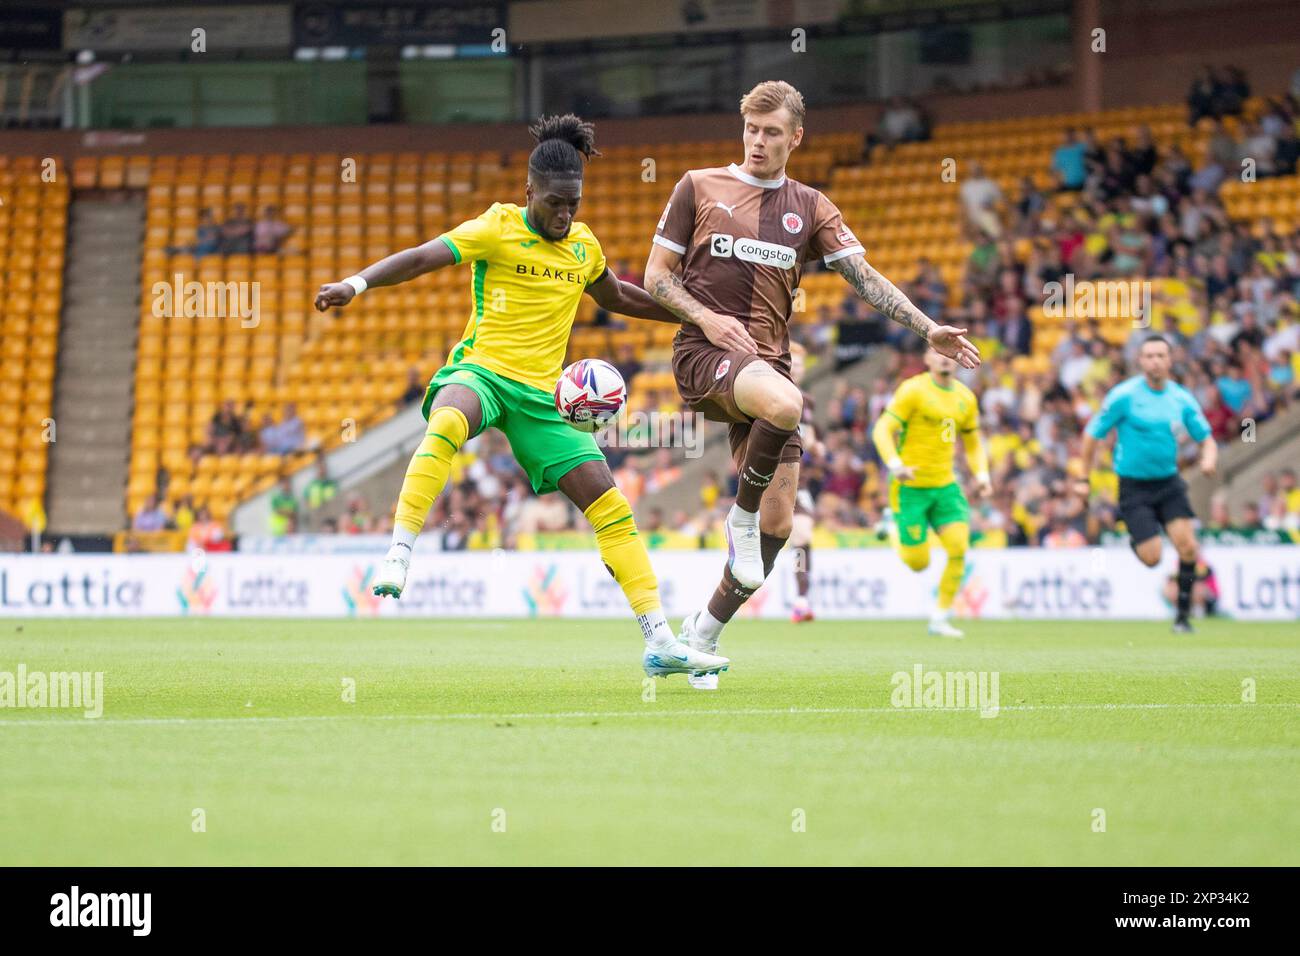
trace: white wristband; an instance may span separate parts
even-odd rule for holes
[[[358,274],[343,279],[342,282],[353,287],[357,295],[361,294],[368,288],[368,284],[363,277]]]
[[[982,484],[990,483],[990,475],[986,472],[981,472],[976,475],[976,482]]]
[[[892,473],[898,471],[903,467],[903,463],[901,459],[896,458],[886,463],[887,470]]]

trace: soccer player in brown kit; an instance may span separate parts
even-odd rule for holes
[[[979,364],[978,350],[965,337],[965,329],[937,325],[867,263],[863,248],[831,202],[821,192],[785,177],[788,154],[802,142],[805,110],[801,94],[785,81],[764,81],[742,98],[744,162],[723,167],[689,171],[678,183],[659,221],[645,272],[645,289],[684,322],[674,341],[672,366],[682,400],[708,419],[728,423],[730,444],[739,472],[738,496],[725,521],[729,555],[721,580],[706,609],[684,620],[681,638],[695,647],[716,649],[723,626],[763,582],[791,531],[801,450],[798,432],[803,396],[790,377],[789,315],[803,265],[816,257],[841,274],[863,299],[889,318],[913,330],[937,351],[972,369]],[[698,689],[716,689],[716,674],[687,678]]]

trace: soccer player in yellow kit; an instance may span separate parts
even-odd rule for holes
[[[559,490],[581,510],[593,526],[601,559],[624,592],[646,639],[642,666],[650,676],[715,674],[727,666],[728,659],[697,651],[676,638],[666,620],[647,550],[637,531],[631,506],[613,481],[606,459],[591,434],[575,431],[558,416],[553,397],[581,295],[589,294],[607,310],[658,321],[678,322],[641,288],[622,282],[612,273],[593,231],[575,218],[582,193],[584,159],[594,155],[594,127],[572,115],[544,118],[529,129],[538,142],[529,159],[525,207],[503,202],[423,245],[391,255],[343,281],[322,286],[314,304],[321,311],[344,306],[371,286],[395,285],[440,268],[472,262],[472,311],[463,337],[430,382],[422,408],[429,428],[410,462],[395,510],[393,541],[373,585],[374,594],[401,598],[414,545],[432,504],[447,483],[454,456],[469,438],[492,426],[504,433],[536,494]]]
[[[950,623],[951,607],[963,579],[969,539],[969,506],[952,469],[959,435],[982,498],[992,494],[987,458],[979,430],[978,403],[973,391],[952,376],[957,362],[929,349],[924,357],[928,371],[901,382],[873,430],[873,441],[890,474],[890,506],[894,514],[894,545],[906,566],[919,573],[930,564],[929,528],[933,527],[948,557],[939,585],[937,606],[930,619],[929,634],[960,639],[964,634]]]

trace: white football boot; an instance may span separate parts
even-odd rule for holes
[[[729,555],[728,566],[735,580],[744,587],[756,590],[763,584],[765,577],[761,551],[758,515],[742,517],[739,507],[733,504],[724,523]]]
[[[729,659],[697,650],[677,639],[666,646],[654,647],[647,646],[643,654],[643,669],[649,677],[664,677],[678,673],[690,675],[698,673],[715,675],[729,666]]]
[[[694,650],[711,655],[716,655],[718,648],[718,641],[706,638],[695,628],[698,613],[684,619],[681,630],[680,639]],[[695,689],[712,691],[718,689],[719,679],[718,673],[702,673],[689,675],[686,682]]]
[[[392,546],[372,583],[372,592],[379,597],[388,596],[398,599],[405,585],[409,564],[410,549],[397,546]]]
[[[950,615],[946,612],[935,611],[930,620],[928,627],[928,635],[957,639],[965,638],[964,632],[953,626],[950,622]]]

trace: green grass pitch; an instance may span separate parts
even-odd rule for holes
[[[1194,637],[1174,637],[1165,623],[973,622],[964,642],[928,638],[918,622],[736,622],[723,642],[734,663],[717,694],[692,691],[680,676],[654,682],[652,700],[639,667],[640,635],[632,622],[210,620],[0,621],[0,671],[103,671],[105,705],[99,721],[66,709],[0,708],[0,863],[11,865],[300,864],[877,864],[1300,865],[1300,646],[1295,625],[1203,621]],[[998,672],[1000,712],[891,706],[892,674],[925,671]]]

